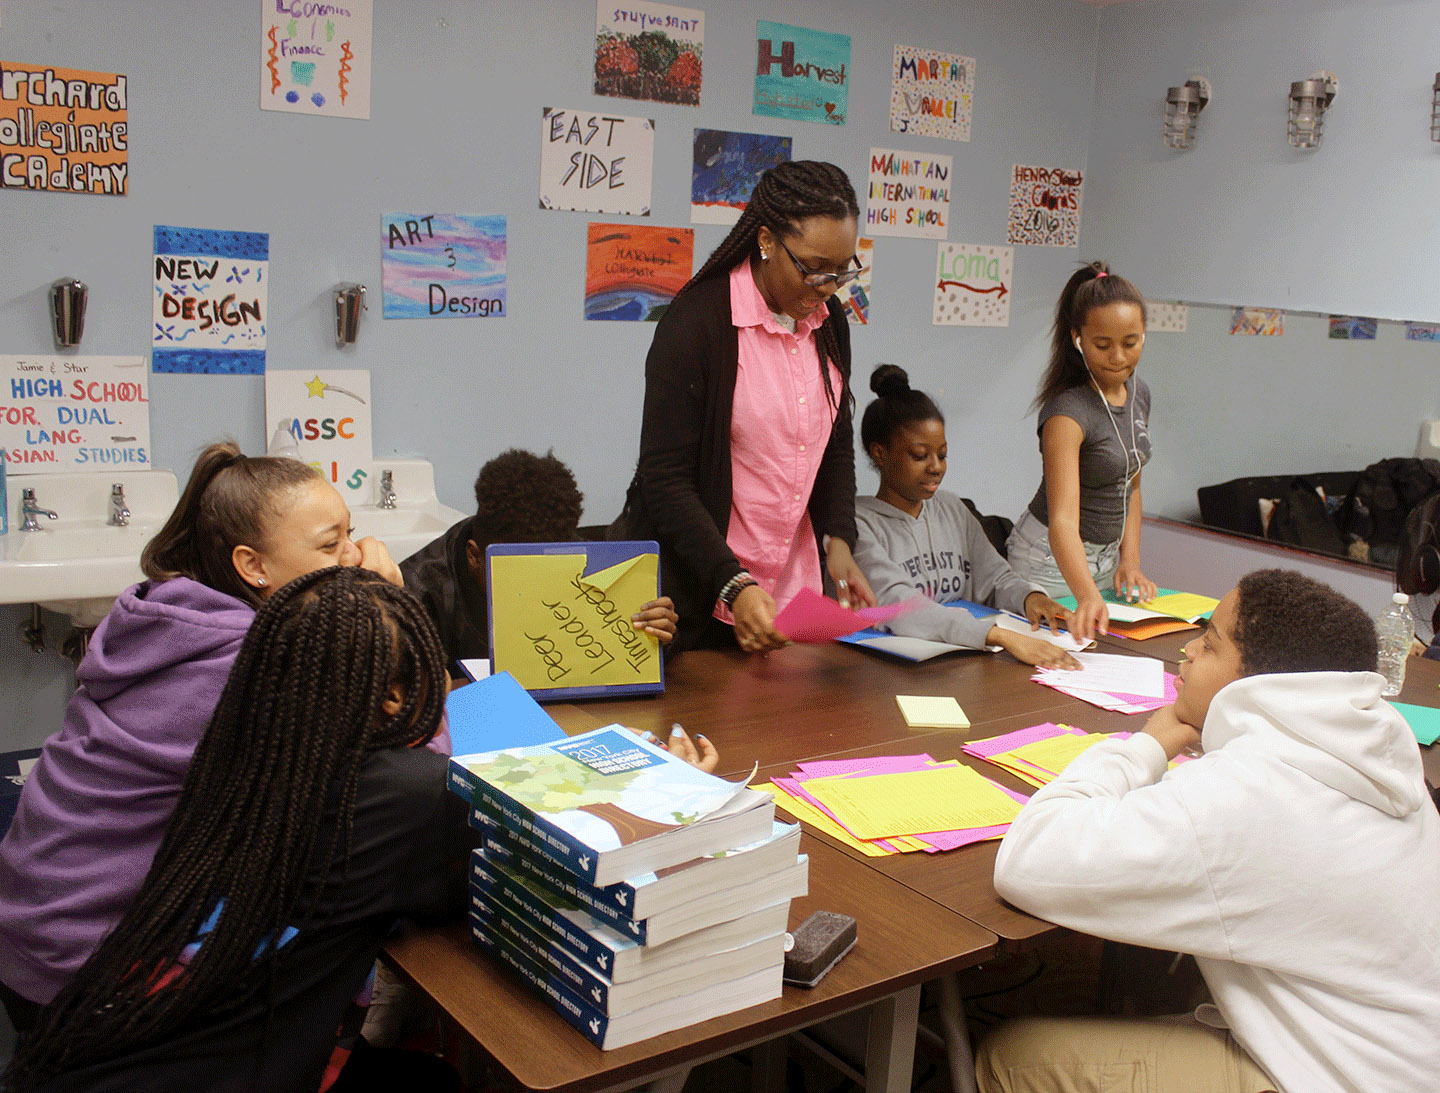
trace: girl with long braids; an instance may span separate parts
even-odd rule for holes
[[[662,549],[661,574],[680,618],[673,649],[722,644],[763,653],[787,641],[774,625],[776,611],[803,588],[822,591],[822,561],[842,603],[874,605],[873,594],[852,557],[856,534],[849,335],[843,309],[832,295],[861,272],[856,254],[858,206],[850,182],[838,167],[820,161],[783,162],[762,175],[735,227],[671,303],[656,330],[647,361],[639,465],[627,498],[626,531],[656,537]]]
[[[1057,597],[1071,592],[1078,600],[1069,627],[1077,639],[1088,640],[1108,627],[1108,611],[1100,589],[1110,587],[1127,600],[1146,600],[1156,595],[1156,586],[1140,568],[1141,470],[1151,456],[1149,388],[1135,373],[1144,347],[1146,312],[1144,298],[1130,280],[1111,274],[1104,262],[1091,262],[1072,274],[1058,301],[1049,363],[1042,377],[1035,402],[1044,470],[1041,484],[1008,540],[1008,561],[1016,571]]]
[[[444,657],[432,623],[413,596],[364,569],[330,567],[296,578],[265,602],[247,633],[213,719],[201,738],[158,852],[127,912],[21,1042],[5,1078],[11,1090],[87,1089],[318,1090],[343,1015],[396,917],[455,913],[463,905],[465,834],[462,808],[445,787],[445,757],[422,747],[438,729],[447,690]]]
[[[256,609],[276,589],[298,575],[326,566],[363,566],[399,583],[399,573],[382,544],[370,539],[351,542],[348,510],[340,494],[308,466],[292,459],[245,456],[231,443],[211,445],[200,455],[174,511],[141,555],[147,579],[122,593],[94,634],[61,730],[47,741],[21,795],[13,824],[0,847],[0,999],[22,1035],[119,919],[151,864],[200,735],[211,717]]]

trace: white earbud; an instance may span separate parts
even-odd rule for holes
[[[1080,352],[1083,358],[1083,350],[1081,346],[1081,342],[1080,338],[1077,334],[1073,339],[1074,345],[1078,352]]]

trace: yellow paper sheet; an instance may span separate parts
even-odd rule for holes
[[[1012,821],[1021,805],[969,767],[955,766],[861,778],[824,778],[807,780],[805,788],[859,838],[866,839],[998,825]]]
[[[509,671],[525,689],[593,687],[660,682],[660,660],[657,639],[634,630],[630,618],[642,604],[657,597],[658,557],[645,553],[584,578],[587,559],[584,553],[494,555],[490,560],[490,593],[494,622],[493,654],[497,670]]]
[[[1089,734],[1083,735],[1064,733],[1029,743],[1003,754],[1010,757],[1022,759],[1035,766],[1058,775],[1071,762],[1086,750],[1108,737],[1104,734]]]
[[[893,852],[869,842],[856,839],[842,827],[807,801],[794,797],[773,783],[755,784],[752,788],[770,791],[774,795],[777,807],[789,814],[795,820],[801,822],[859,851],[867,856],[888,856]]]
[[[1159,612],[1186,621],[1213,611],[1219,601],[1213,598],[1193,593],[1174,592],[1154,598],[1139,605],[1147,609]]]

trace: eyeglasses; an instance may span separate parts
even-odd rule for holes
[[[808,286],[818,288],[834,285],[839,288],[853,281],[869,268],[860,266],[858,256],[852,256],[850,261],[856,263],[857,268],[839,273],[829,273],[813,270],[803,264],[777,234],[776,239],[789,256],[801,275],[802,281]]]

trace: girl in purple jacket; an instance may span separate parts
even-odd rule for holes
[[[200,736],[212,715],[256,608],[275,590],[302,573],[329,566],[364,566],[399,584],[399,572],[381,543],[350,540],[348,509],[336,490],[305,464],[286,458],[245,457],[234,443],[213,444],[200,455],[174,512],[141,556],[148,579],[123,592],[93,636],[60,732],[49,739],[22,792],[13,824],[0,847],[0,999],[22,1035],[34,1022],[36,1010],[57,995],[129,907],[154,857]]]

